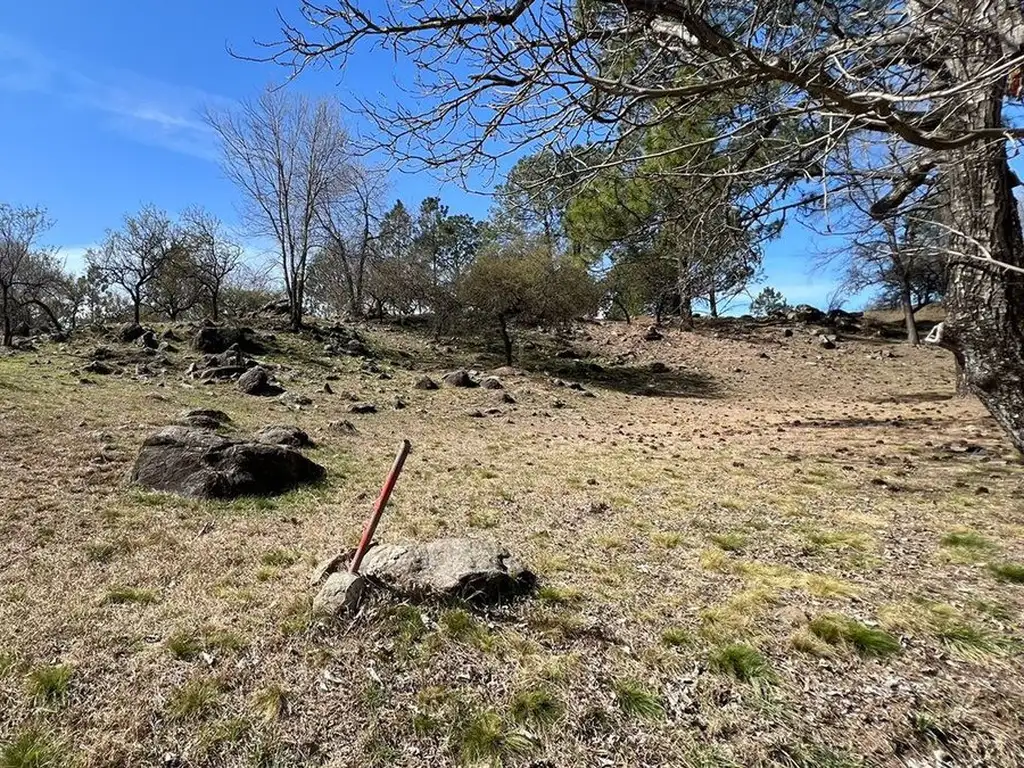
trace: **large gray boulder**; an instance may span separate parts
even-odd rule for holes
[[[505,546],[492,540],[457,538],[442,539],[421,543],[377,545],[368,551],[360,568],[361,574],[398,592],[413,597],[458,597],[471,600],[490,601],[527,592],[534,586],[535,576],[513,557]]]
[[[325,475],[325,469],[291,448],[223,437],[211,431],[171,425],[148,437],[144,442],[131,474],[132,482],[153,490],[175,493],[189,498],[206,499],[228,499],[249,495],[276,495],[301,485],[318,481]]]
[[[238,389],[244,393],[255,396],[272,396],[279,395],[284,391],[281,387],[271,382],[269,371],[261,366],[256,366],[241,373],[237,382]]]
[[[442,379],[450,386],[460,388],[470,388],[478,386],[477,383],[465,369],[459,369],[446,374]]]

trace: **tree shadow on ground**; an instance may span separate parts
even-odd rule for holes
[[[905,418],[850,417],[837,419],[827,419],[805,420],[798,423],[792,423],[788,427],[799,429],[841,429],[874,427],[889,428],[905,428],[924,427],[933,428],[954,423],[958,420],[952,417],[940,418],[925,416]]]
[[[656,364],[635,365],[615,364],[573,359],[539,358],[528,356],[519,362],[519,368],[532,373],[540,373],[588,388],[601,388],[639,396],[666,398],[714,398],[722,396],[722,387],[714,377],[702,371],[661,367]]]
[[[889,395],[870,398],[866,398],[866,402],[877,404],[916,404],[945,402],[955,399],[954,393],[920,392],[922,393],[911,393],[896,395]]]

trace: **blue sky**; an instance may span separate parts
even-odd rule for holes
[[[265,84],[282,81],[287,73],[278,66],[233,59],[227,48],[255,53],[252,41],[277,38],[277,7],[293,12],[298,0],[177,0],[172,3],[121,0],[87,3],[76,0],[52,0],[43,7],[35,3],[4,3],[0,17],[0,145],[4,148],[0,171],[0,200],[15,204],[43,204],[57,222],[49,237],[75,267],[84,248],[99,241],[107,227],[117,226],[122,215],[150,202],[173,213],[200,203],[229,223],[237,222],[237,195],[217,166],[215,141],[197,113],[205,105],[217,106],[256,94]],[[810,270],[816,248],[812,232],[795,225],[768,247],[765,282],[779,288],[791,303],[824,304],[833,287],[832,276]],[[349,102],[353,95],[378,96],[392,93],[393,62],[387,54],[375,53],[352,60],[345,72],[307,72],[288,86],[313,95],[331,93]],[[423,173],[398,174],[391,178],[391,196],[415,205],[423,196],[439,194],[453,211],[485,216],[490,201]]]

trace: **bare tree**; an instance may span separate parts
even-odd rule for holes
[[[41,287],[40,281],[48,281],[49,275],[38,270],[39,249],[38,238],[53,225],[44,209],[27,207],[17,208],[0,202],[0,313],[2,317],[2,344],[10,347],[13,336],[13,319],[15,310],[28,298],[37,303],[38,299],[21,295]]]
[[[86,255],[86,261],[95,276],[104,283],[124,290],[131,302],[134,322],[139,324],[147,287],[157,278],[161,270],[182,246],[180,236],[173,222],[166,213],[152,206],[147,206],[134,215],[125,215],[121,230],[108,230],[104,241],[98,249],[91,249]]]
[[[341,122],[339,105],[330,100],[313,101],[269,87],[255,100],[243,101],[236,109],[207,113],[206,120],[220,138],[224,171],[246,197],[246,217],[254,235],[274,238],[290,307],[290,324],[295,331],[301,328],[309,257],[320,239],[321,215],[330,203],[339,183],[349,172],[350,159],[348,135]]]
[[[210,304],[210,316],[215,321],[219,319],[221,295],[229,277],[238,267],[242,259],[242,248],[230,235],[220,220],[210,212],[197,205],[182,212],[181,221],[186,247],[191,256],[196,278],[202,287]]]
[[[325,287],[340,280],[349,312],[356,317],[362,317],[365,311],[364,290],[365,280],[376,239],[377,226],[382,214],[382,199],[386,184],[385,176],[379,171],[352,164],[343,177],[339,177],[327,203],[318,210],[318,222],[322,232],[323,248],[319,257],[319,283]]]
[[[843,184],[846,176],[830,161],[830,153],[853,136],[891,138],[904,144],[909,174],[894,169],[885,192],[870,209],[879,218],[900,207],[918,186],[939,175],[949,194],[947,316],[940,330],[928,337],[961,358],[971,386],[1020,450],[1024,445],[1024,243],[1012,189],[1018,183],[1008,164],[1007,142],[1024,136],[1004,102],[1021,95],[1020,76],[1024,61],[1024,10],[1018,0],[605,0],[577,6],[554,0],[528,0],[374,4],[361,0],[301,1],[304,26],[288,25],[273,58],[298,67],[356,56],[364,45],[390,48],[415,60],[417,98],[394,107],[365,105],[377,128],[387,136],[393,157],[461,167],[518,152],[523,145],[604,145],[606,166],[635,132],[670,119],[683,119],[710,96],[727,92],[745,97],[721,116],[713,141],[733,158],[719,174],[754,175],[760,182],[758,207],[765,213],[787,207],[797,194],[820,200]],[[754,145],[768,161],[750,161]]]

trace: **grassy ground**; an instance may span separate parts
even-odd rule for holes
[[[238,393],[230,384],[203,386],[180,377],[191,356],[183,351],[165,376],[80,376],[90,339],[0,359],[0,768],[76,766],[401,766],[489,764],[547,766],[932,766],[938,752],[960,765],[1024,766],[1024,627],[1024,523],[1018,462],[977,401],[952,399],[952,361],[943,353],[862,337],[822,351],[805,329],[713,327],[645,343],[640,328],[611,324],[583,328],[568,343],[587,356],[581,363],[524,348],[521,368],[501,375],[516,404],[485,390],[416,391],[415,378],[462,363],[493,368],[492,358],[388,328],[366,331],[391,379],[317,352],[322,347],[280,333],[272,356],[287,387],[315,401],[303,411]],[[323,624],[309,616],[311,567],[320,557],[351,546],[402,436],[415,446],[378,536],[386,542],[457,534],[502,539],[539,573],[543,585],[535,599],[481,614],[460,606],[371,603],[355,618]],[[200,504],[130,487],[124,482],[142,438],[190,406],[225,409],[241,434],[272,423],[296,423],[319,442],[308,454],[330,470],[325,484],[272,499]],[[349,416],[350,398],[378,403],[376,415]],[[357,425],[353,436],[334,431],[327,424],[346,417]],[[555,384],[554,377],[582,383],[596,398]],[[501,412],[475,419],[466,411],[490,408]],[[335,394],[319,392],[328,375]],[[397,394],[409,407],[391,409]]]

